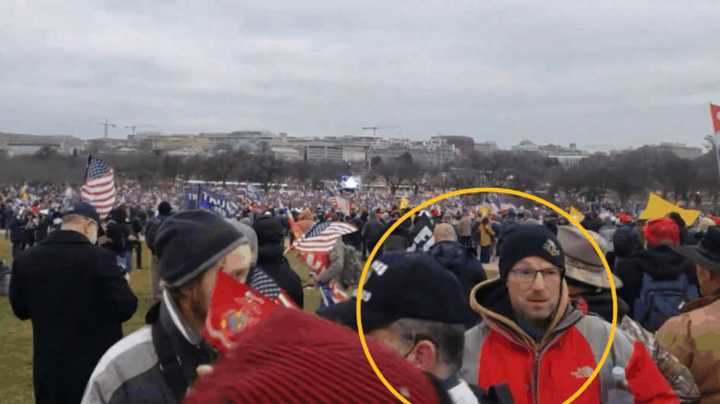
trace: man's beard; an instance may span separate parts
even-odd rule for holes
[[[198,287],[194,288],[190,295],[190,299],[189,306],[191,313],[194,318],[195,322],[204,324],[208,313],[208,310],[206,306],[206,301],[205,297],[203,293],[202,287],[198,283]]]

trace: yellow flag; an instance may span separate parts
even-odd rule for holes
[[[667,216],[670,212],[677,212],[683,219],[688,227],[692,226],[699,216],[701,212],[697,210],[685,209],[678,206],[666,200],[654,193],[650,193],[645,210],[640,214],[639,219],[644,220],[651,220]]]
[[[20,200],[21,198],[24,202],[25,201],[29,200],[29,196],[27,192],[27,188],[28,188],[27,184],[24,184],[20,191]]]
[[[409,202],[407,198],[408,197],[401,197],[399,204],[399,209],[405,209],[409,206]]]
[[[577,220],[578,222],[582,222],[584,220],[585,216],[584,214],[574,207],[571,207],[569,212],[571,216]]]

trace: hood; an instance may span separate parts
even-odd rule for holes
[[[610,323],[612,319],[612,300],[610,290],[603,290],[602,292],[586,294],[576,300],[578,308],[585,313],[593,313],[598,315]],[[618,322],[629,313],[630,309],[625,301],[618,297],[617,301],[618,305],[618,312],[617,314]]]
[[[124,210],[117,208],[112,210],[109,214],[110,218],[116,222],[118,223],[122,223],[124,222],[126,218]]]
[[[258,249],[258,262],[263,261],[275,261],[282,260],[283,257],[284,249],[281,244],[263,244]]]
[[[655,279],[674,278],[683,273],[691,275],[694,273],[695,266],[691,261],[673,250],[669,245],[661,245],[642,251],[638,252],[630,257],[642,271],[648,273]]]
[[[482,316],[490,328],[494,329],[520,344],[537,352],[548,343],[557,335],[572,326],[580,320],[583,314],[570,304],[567,286],[563,279],[559,307],[545,334],[538,344],[528,333],[521,328],[516,319],[513,311],[508,291],[503,281],[499,278],[495,278],[476,285],[471,292],[470,297],[471,308]]]
[[[455,273],[459,272],[463,268],[465,268],[465,264],[467,261],[469,252],[460,244],[454,241],[443,241],[438,243],[437,243],[430,248],[429,253],[432,256],[446,268]]]
[[[639,235],[633,227],[625,225],[623,226],[619,226],[614,232],[611,239],[615,253],[619,257],[628,257],[637,251],[642,249]]]
[[[714,293],[708,296],[702,297],[691,302],[687,304],[682,308],[681,313],[687,313],[691,311],[705,307],[715,302],[720,300],[720,289]]]

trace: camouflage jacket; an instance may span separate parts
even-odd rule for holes
[[[701,403],[720,403],[720,291],[715,294],[699,299],[688,304],[684,307],[682,313],[668,320],[657,332],[658,342],[690,369],[699,388],[701,395]]]
[[[689,369],[667,350],[659,344],[654,334],[644,328],[638,323],[625,315],[618,327],[627,334],[639,341],[643,343],[655,362],[660,371],[677,395],[681,403],[698,403],[700,398],[700,392]]]

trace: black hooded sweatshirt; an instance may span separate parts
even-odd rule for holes
[[[616,275],[623,281],[623,287],[618,290],[618,296],[626,302],[632,309],[635,301],[639,296],[642,283],[643,274],[648,273],[654,280],[671,280],[676,279],[683,273],[687,274],[689,282],[694,285],[698,285],[694,264],[686,258],[674,251],[670,246],[661,245],[646,250],[637,252],[627,258],[620,260],[616,263]]]

